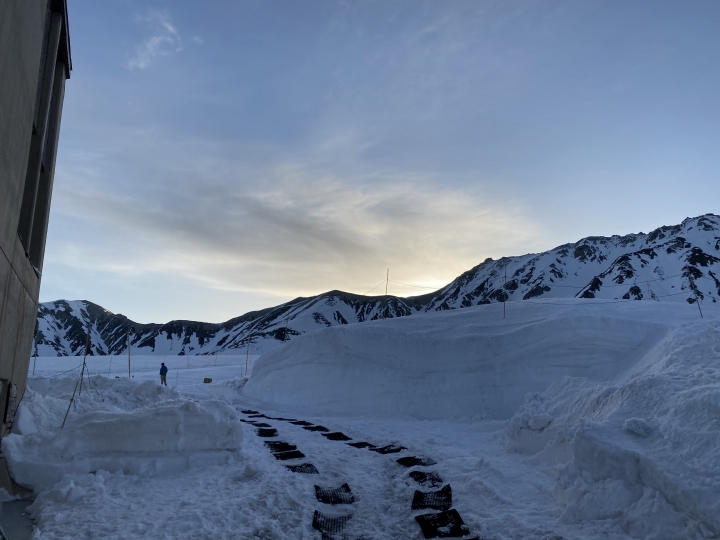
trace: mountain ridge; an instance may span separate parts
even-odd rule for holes
[[[126,352],[128,331],[133,354],[201,354],[244,353],[247,348],[264,352],[304,332],[337,324],[350,324],[383,318],[410,316],[426,312],[458,309],[483,304],[553,298],[578,298],[611,301],[644,300],[696,302],[690,279],[696,282],[699,301],[716,303],[720,297],[720,215],[706,214],[684,220],[681,224],[660,227],[650,232],[607,237],[591,236],[539,253],[485,260],[436,291],[417,296],[367,296],[335,290],[309,297],[300,297],[280,305],[246,313],[221,323],[176,320],[165,323],[138,323],[86,300],[45,302],[38,306],[37,351],[40,356],[70,356],[84,354],[87,323],[90,327],[91,355],[120,354]]]

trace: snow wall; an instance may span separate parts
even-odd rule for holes
[[[458,418],[484,415],[498,419],[508,418],[504,440],[509,451],[532,454],[553,467],[557,477],[554,495],[563,510],[560,520],[569,524],[618,519],[629,537],[656,540],[674,538],[703,539],[720,536],[720,307],[706,302],[701,320],[696,306],[653,302],[588,303],[584,300],[567,306],[540,303],[517,305],[503,322],[496,306],[484,306],[452,312],[314,331],[261,357],[243,393],[282,409],[329,415],[410,416],[422,419]]]
[[[253,376],[245,388],[245,395],[278,406],[320,414],[380,416],[408,416],[420,419],[472,417],[510,418],[522,403],[526,393],[542,391],[555,381],[569,375],[600,381],[612,380],[637,362],[667,331],[668,310],[655,303],[609,310],[607,306],[584,300],[567,306],[516,303],[504,321],[500,305],[480,306],[456,311],[328,328],[308,333],[266,354],[257,362]],[[677,305],[666,307],[679,311]]]
[[[3,439],[2,451],[14,479],[19,483],[36,491],[48,490],[66,474],[85,474],[97,471],[139,475],[159,471],[179,470],[225,462],[229,457],[238,455],[242,449],[243,428],[234,409],[225,402],[214,400],[195,401],[184,397],[177,391],[150,381],[140,383],[126,379],[108,379],[99,375],[85,380],[84,390],[75,396],[72,408],[67,409],[79,378],[75,376],[30,380],[11,433]],[[67,412],[65,428],[61,427]]]

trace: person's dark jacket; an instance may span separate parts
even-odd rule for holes
[[[168,367],[163,365],[160,369],[160,375],[165,377],[168,371]]]

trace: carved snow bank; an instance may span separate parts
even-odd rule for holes
[[[178,393],[149,381],[139,383],[94,377],[91,381],[92,389],[85,386],[82,396],[76,397],[77,409],[71,408],[65,428],[60,429],[76,379],[60,379],[45,385],[44,393],[28,389],[21,405],[14,432],[4,439],[2,451],[16,481],[37,491],[49,488],[68,473],[88,473],[100,470],[137,474],[188,468],[191,464],[223,461],[241,449],[243,435],[242,428],[234,409],[224,402],[212,400],[196,402],[181,398]]]

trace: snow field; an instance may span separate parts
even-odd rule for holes
[[[91,377],[99,394],[84,391],[68,420],[77,437],[57,433],[78,375],[33,379],[21,406],[11,444],[2,451],[14,455],[16,468],[37,484],[38,497],[32,508],[40,538],[172,538],[307,539],[319,536],[311,527],[313,511],[354,513],[346,532],[393,540],[422,538],[409,504],[417,486],[394,460],[407,454],[432,458],[437,464],[422,470],[436,470],[453,489],[453,504],[473,533],[489,539],[706,539],[720,536],[720,460],[720,312],[708,305],[701,321],[696,306],[650,302],[609,303],[583,302],[514,304],[503,321],[499,305],[319,330],[301,336],[258,359],[252,379],[238,378],[237,363],[186,368],[187,382],[172,388],[173,363],[166,388],[157,386],[160,357],[155,356],[134,380]],[[238,422],[237,410],[249,408],[274,416],[299,418],[377,445],[402,444],[408,451],[384,456],[328,439],[285,422],[263,419],[279,431],[277,439],[296,445],[321,475],[294,474],[274,458],[252,427]],[[356,497],[352,507],[330,510],[315,499],[314,484],[334,489],[347,481]],[[213,385],[200,383],[207,370],[216,370]],[[136,447],[125,442],[137,432],[141,442]],[[55,437],[40,435],[53,428]]]
[[[591,300],[569,302],[567,306],[528,304],[517,304],[508,319],[502,320],[502,307],[497,305],[329,328],[308,333],[265,354],[255,368],[255,373],[244,390],[244,395],[272,405],[284,405],[313,414],[409,417],[427,419],[476,417],[508,419],[522,403],[526,393],[541,391],[565,375],[583,376],[595,380],[611,380],[634,364],[667,330],[666,320],[678,311],[678,306],[644,302],[642,306],[609,307]],[[693,312],[688,308],[685,313],[692,318]]]
[[[183,387],[193,383],[193,377],[201,383],[204,377],[211,377],[215,374],[224,380],[230,377],[244,377],[247,368],[248,376],[252,374],[253,367],[260,355],[225,355],[203,356],[141,355],[131,355],[131,377],[137,380],[155,380],[159,382],[159,369],[163,361],[169,370],[167,378],[168,386],[173,386],[176,381]],[[52,377],[69,373],[78,378],[83,360],[83,356],[40,356],[30,360],[30,375],[34,378]],[[128,359],[126,355],[87,356],[87,368],[90,375],[101,375],[111,378],[128,378]],[[31,375],[35,366],[36,376]]]
[[[557,467],[554,498],[562,512],[559,522],[579,525],[589,521],[606,526],[607,532],[637,538],[710,538],[720,534],[720,463],[717,456],[720,440],[720,329],[717,310],[707,309],[705,320],[687,307],[646,301],[609,306],[571,303],[567,306],[519,306],[511,321],[496,322],[489,307],[408,319],[380,321],[310,333],[264,355],[242,393],[260,403],[277,403],[287,410],[301,410],[321,415],[412,418],[509,418],[504,442],[509,451],[534,455],[548,466]]]

